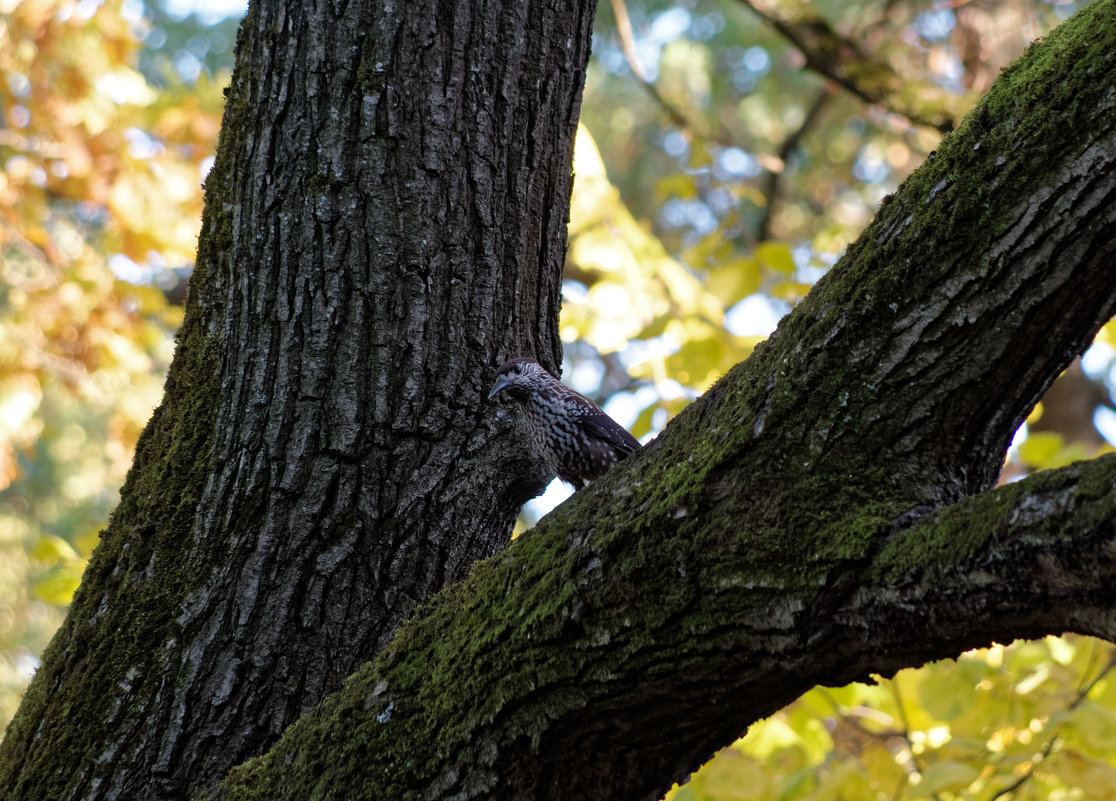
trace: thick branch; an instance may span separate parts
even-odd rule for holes
[[[676,418],[656,442],[566,503],[539,526],[422,611],[383,654],[265,755],[236,773],[223,798],[301,798],[345,786],[353,798],[654,798],[714,750],[815,683],[837,683],[951,654],[976,644],[1073,628],[1112,637],[1114,458],[1035,477],[915,523],[928,512],[988,486],[1011,432],[1037,397],[1112,311],[1116,289],[1111,259],[1116,230],[1116,30],[1112,0],[1101,0],[1066,24],[1005,74],[977,111],[883,209],[855,246],[764,346]]]
[[[989,486],[999,472],[1003,453],[1018,425],[1043,392],[1116,309],[1116,104],[1112,83],[1112,28],[1096,8],[1098,47],[1091,46],[1090,33],[1076,38],[1077,24],[1060,27],[1057,42],[1082,61],[1050,68],[1042,61],[1046,46],[1036,47],[1007,70],[960,128],[883,206],[872,224],[766,345],[775,364],[755,377],[768,384],[756,424],[783,432],[797,428],[815,439],[808,448],[821,463],[871,472],[882,464],[881,482],[933,483],[936,495],[921,502],[949,501]],[[787,392],[797,403],[779,408]]]
[[[961,502],[894,534],[874,559],[833,572],[829,585],[790,589],[786,583],[756,582],[756,574],[720,553],[698,548],[653,556],[654,566],[623,554],[639,547],[628,541],[617,553],[558,529],[592,503],[583,503],[478,570],[466,583],[427,611],[426,621],[408,629],[389,654],[354,678],[345,691],[294,730],[266,758],[241,770],[221,798],[304,798],[332,787],[364,788],[352,798],[564,798],[593,791],[608,797],[653,799],[747,726],[818,683],[837,684],[895,671],[993,642],[1073,630],[1116,640],[1116,454],[1041,474]],[[667,578],[680,586],[664,609],[635,600]],[[837,606],[843,585],[860,587]],[[473,639],[453,635],[453,627],[468,627]],[[428,737],[436,737],[436,747],[414,750]]]
[[[892,537],[873,560],[861,589],[834,616],[834,625],[848,627],[845,636],[855,640],[854,629],[860,629],[865,644],[887,643],[885,650],[897,659],[897,667],[917,663],[930,641],[945,654],[989,641],[1072,631],[1116,641],[1116,461],[1116,454],[1074,464],[1058,470],[1047,471],[964,500],[930,515]]]

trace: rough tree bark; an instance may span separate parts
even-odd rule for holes
[[[1116,0],[1099,0],[1014,66],[768,342],[675,420],[658,440],[422,609],[381,654],[214,793],[225,798],[652,798],[747,726],[816,683],[844,682],[998,640],[1070,629],[1116,639],[1115,458],[1073,466],[988,492],[1012,432],[1043,390],[1116,307]],[[516,501],[535,485],[521,448],[480,394],[501,354],[532,349],[554,365],[553,329],[572,130],[591,9],[444,3],[386,11],[253,5],[245,26],[199,253],[199,273],[164,402],[144,437],[128,487],[76,601],[0,751],[0,786],[9,798],[172,797],[203,788],[232,762],[259,749],[377,648],[420,597],[499,544]]]
[[[145,431],[121,499],[62,628],[53,641],[0,751],[0,797],[15,799],[182,799],[265,747],[381,647],[420,601],[505,544],[520,506],[545,480],[516,442],[507,417],[492,415],[482,401],[495,366],[511,355],[532,354],[553,369],[560,360],[557,319],[571,176],[570,165],[594,8],[593,0],[301,3],[254,1],[242,26],[216,163],[207,182],[207,205],[187,312],[163,402]]]
[[[1099,0],[1032,49],[1009,70],[929,161],[883,204],[875,221],[769,340],[681,414],[654,443],[575,496],[527,534],[420,610],[381,655],[287,733],[267,754],[233,771],[219,798],[653,799],[745,728],[817,683],[841,683],[947,656],[990,642],[1071,630],[1116,640],[1116,457],[1103,457],[990,490],[1013,432],[1042,393],[1116,308],[1116,1]]]

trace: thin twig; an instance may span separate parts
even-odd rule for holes
[[[904,702],[897,675],[890,680],[889,684],[902,727],[902,736],[911,755],[911,762],[920,775],[924,774],[925,770],[916,755],[913,741],[910,736],[911,727],[905,709]],[[929,794],[934,801],[941,801],[937,792]]]
[[[952,130],[955,124],[950,99],[942,88],[926,82],[919,82],[920,94],[938,98],[939,108],[927,112],[904,101],[900,87],[912,88],[916,83],[909,78],[900,76],[890,64],[866,53],[857,41],[837,32],[828,21],[803,3],[797,13],[787,13],[763,0],[737,0],[756,14],[801,52],[808,68],[827,78],[864,101],[904,117],[913,123],[934,128],[944,133]]]
[[[624,0],[610,0],[616,21],[622,51],[635,79],[645,90],[675,126],[697,138],[713,142],[724,147],[734,147],[753,152],[736,141],[731,133],[721,123],[716,125],[717,130],[708,130],[689,117],[685,112],[666,99],[648,77],[637,57],[633,31]],[[761,153],[751,153],[764,168],[772,172],[782,171],[783,161]]]
[[[813,126],[820,116],[823,109],[835,92],[833,85],[827,81],[807,112],[801,124],[787,136],[779,150],[778,157],[781,164],[785,166],[805,135]],[[770,236],[775,204],[778,197],[783,171],[768,170],[761,190],[766,200],[765,208],[757,226],[756,239],[761,242],[767,240]]]
[[[988,801],[995,801],[1012,793],[1035,775],[1038,767],[1049,757],[1058,741],[1064,724],[1060,724],[1054,732],[1037,759],[1032,760],[1029,768],[1013,782],[989,797]],[[1076,696],[1067,707],[1067,711],[1071,711],[1084,702],[1093,689],[1116,665],[1116,651],[1114,649],[1106,666],[1085,686],[1080,688]]]

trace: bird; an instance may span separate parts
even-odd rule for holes
[[[517,357],[506,362],[498,369],[496,381],[488,395],[490,401],[503,392],[515,401],[523,412],[537,452],[551,472],[577,490],[603,474],[613,465],[641,448],[638,440],[592,401],[563,384],[536,361],[526,357]]]

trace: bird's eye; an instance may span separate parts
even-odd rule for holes
[[[524,363],[518,363],[514,365],[514,372],[518,374],[522,374],[524,370]]]

